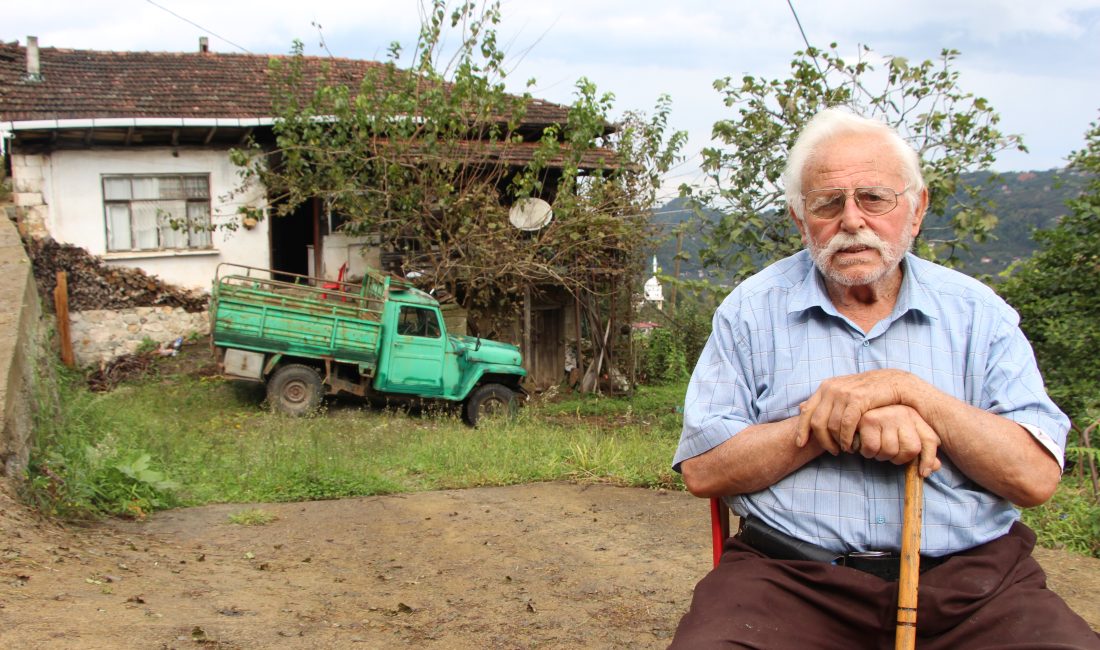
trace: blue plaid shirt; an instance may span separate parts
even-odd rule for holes
[[[1047,396],[1029,344],[1018,326],[1018,314],[986,286],[964,275],[910,255],[903,260],[904,278],[894,311],[867,334],[834,308],[808,253],[804,251],[768,267],[737,287],[715,312],[711,334],[691,378],[686,397],[683,432],[672,466],[678,471],[682,461],[708,451],[753,424],[778,421],[798,415],[798,407],[826,378],[885,368],[906,370],[958,399],[1021,424],[1062,464],[1069,420]],[[835,457],[825,453],[763,491],[726,498],[737,515],[751,515],[790,535],[835,551],[898,550],[901,538],[904,467],[843,453]],[[943,555],[971,548],[1003,535],[1020,515],[1012,504],[975,484],[941,453],[942,468],[925,481],[922,554]]]

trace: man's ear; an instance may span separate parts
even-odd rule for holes
[[[918,196],[916,208],[914,214],[912,234],[914,236],[918,235],[925,215],[929,205],[929,192],[927,187],[924,187]]]

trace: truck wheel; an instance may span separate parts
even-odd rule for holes
[[[510,417],[514,416],[518,407],[516,397],[516,393],[507,387],[499,384],[485,384],[477,389],[467,400],[464,406],[464,420],[471,426],[476,426],[481,418],[498,417],[496,416]]]
[[[316,411],[321,402],[323,391],[321,377],[315,369],[301,364],[290,364],[278,368],[267,384],[267,400],[271,408],[292,416],[303,416]]]

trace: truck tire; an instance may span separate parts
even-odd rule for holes
[[[464,405],[463,414],[465,422],[471,426],[477,426],[479,421],[483,418],[494,416],[500,416],[511,417],[515,415],[518,405],[515,392],[503,385],[497,384],[485,384],[476,389],[468,398]]]
[[[320,405],[323,394],[323,388],[320,374],[311,367],[299,364],[288,364],[278,368],[267,383],[267,402],[272,409],[294,417],[312,414]]]

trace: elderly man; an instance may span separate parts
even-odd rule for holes
[[[1015,312],[983,284],[909,254],[929,202],[916,152],[886,124],[830,108],[813,117],[792,148],[784,176],[788,206],[807,249],[766,268],[737,287],[715,312],[712,334],[695,369],[687,392],[683,433],[673,462],[693,495],[722,497],[741,518],[740,533],[728,541],[719,566],[701,581],[673,642],[675,648],[893,648],[905,464],[916,458],[926,483],[917,635],[920,648],[1100,648],[1099,637],[1050,590],[1030,553],[1036,536],[1020,522],[1017,508],[1038,505],[1052,496],[1060,477],[1068,420],[1049,399]]]

